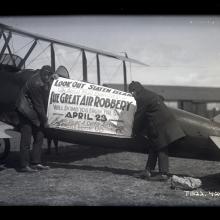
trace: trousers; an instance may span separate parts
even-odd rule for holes
[[[145,169],[146,169],[150,171],[155,169],[157,161],[158,159],[158,164],[159,172],[162,173],[167,174],[169,171],[169,162],[168,151],[168,147],[165,147],[161,149],[155,150],[152,146],[149,150],[148,160],[147,161]]]
[[[42,127],[37,127],[34,125],[27,119],[21,115],[20,116],[20,130],[21,134],[20,145],[20,163],[21,167],[25,167],[30,165],[30,163],[36,164],[41,163],[41,158],[42,148],[44,137],[44,135]],[[32,135],[34,139],[32,151],[31,152],[31,147]]]

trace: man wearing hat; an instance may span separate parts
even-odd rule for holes
[[[48,123],[46,114],[47,104],[51,80],[53,73],[52,68],[48,65],[44,65],[40,70],[36,70],[36,73],[29,79],[27,81],[24,86],[21,90],[16,106],[20,117],[20,130],[21,134],[20,145],[20,152],[21,172],[35,172],[39,170],[49,169],[49,167],[41,164],[41,150],[43,143],[44,136],[43,129],[44,128],[48,127]],[[34,140],[33,144],[32,155],[30,149],[32,135]]]
[[[154,181],[166,181],[169,177],[169,166],[168,147],[175,144],[177,140],[181,139],[185,136],[184,132],[173,115],[164,103],[164,98],[161,96],[151,91],[146,89],[138,81],[133,81],[129,86],[129,90],[133,95],[137,103],[137,110],[135,116],[133,127],[133,133],[137,135],[141,135],[147,138],[150,144],[148,160],[145,169],[134,176]],[[152,176],[152,172],[155,168],[158,159],[159,174],[155,176]]]

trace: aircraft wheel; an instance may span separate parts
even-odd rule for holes
[[[10,152],[10,140],[8,139],[0,139],[0,164],[4,163],[5,158],[6,159]]]

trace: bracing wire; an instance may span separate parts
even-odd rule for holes
[[[48,45],[42,52],[35,57],[26,65],[27,67],[37,59],[40,55],[46,51],[46,49],[51,45]]]
[[[95,55],[92,60],[89,62],[88,67],[89,68],[95,59],[96,57]]]
[[[110,78],[109,82],[111,82],[113,78],[119,70],[122,65],[122,61],[118,66],[114,73],[113,73],[111,78]]]
[[[73,71],[71,70],[74,68],[78,62],[80,57],[82,53],[81,51],[80,51],[73,65],[70,70],[70,73],[72,71],[72,75],[74,75],[75,69]],[[78,77],[77,80],[80,80],[80,77]]]
[[[100,68],[102,67],[103,71],[104,71],[104,75],[108,75],[104,65],[103,64]]]
[[[109,76],[107,75],[111,75],[107,73],[105,66],[106,65],[101,62],[102,63],[101,67],[104,73],[104,75]],[[109,83],[110,81],[111,83],[111,81],[113,77],[119,69],[122,64],[121,62],[118,66],[118,67],[114,73],[113,74],[111,78],[107,79]],[[110,66],[116,66],[114,65],[107,65]]]
[[[19,52],[19,51],[23,49],[27,46],[35,40],[33,40],[31,41],[20,48],[16,51],[15,50],[15,54]]]
[[[11,40],[12,53],[15,54],[15,52],[13,44],[13,38],[11,39],[12,41]]]
[[[48,55],[46,53],[46,57],[50,63],[50,59]],[[39,41],[39,44],[41,48],[42,49],[43,49],[41,43]],[[50,45],[49,43],[48,48]]]
[[[60,65],[63,63],[65,64],[62,64],[66,67],[69,65],[66,65],[65,59],[61,61],[60,56],[62,56],[62,54],[56,54],[56,56]]]
[[[129,71],[130,69],[129,74],[130,72],[129,76],[130,74],[130,81],[132,82],[133,81],[131,68],[131,63],[129,63],[129,68],[130,66]]]
[[[15,54],[14,44],[13,41],[13,37],[11,43],[12,50],[12,54]],[[18,57],[16,57],[14,61],[15,63],[16,66],[16,61]],[[13,57],[12,59],[14,59]]]
[[[78,62],[79,58],[81,55],[81,51],[79,51],[79,53],[75,61],[70,69],[70,73],[72,71],[73,67],[75,67]]]
[[[56,55],[56,59],[57,58],[60,65],[62,64],[61,60],[60,59],[60,55],[58,55],[60,54]]]

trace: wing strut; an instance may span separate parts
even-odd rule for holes
[[[146,66],[150,66],[140,61],[122,56],[109,52],[97,49],[92,48],[77,44],[70,43],[63,41],[47,37],[37,34],[30,33],[26,31],[20,30],[16,28],[2,24],[0,22],[0,28],[4,30],[10,31],[21,35],[29,37],[34,39],[48,42],[53,43],[58,45],[62,45],[68,47],[86,51],[87,52],[93,53],[108,57],[126,61],[127,62],[135,63],[138,64]]]
[[[101,82],[100,75],[100,65],[99,56],[97,53],[96,55],[97,69],[97,81],[99,86]]]
[[[18,68],[21,68],[25,63],[28,58],[33,50],[37,44],[37,43],[36,39],[24,57],[21,61],[18,66]]]
[[[9,34],[7,38],[5,39],[4,37],[5,43],[1,51],[0,56],[0,60],[1,60],[4,53],[11,38],[12,36],[10,31]],[[2,32],[3,38],[4,36],[4,32]]]
[[[84,50],[82,50],[82,61],[83,75],[83,81],[87,82],[88,79],[87,74],[87,60],[86,55]]]
[[[51,54],[51,66],[53,71],[55,72],[56,68],[55,59],[55,53],[53,43],[50,44]]]
[[[11,50],[9,46],[9,42],[11,38],[10,38],[8,42],[7,41],[6,46],[8,50],[10,56],[14,66],[16,67],[16,64],[12,54]],[[3,33],[3,37],[6,43],[7,39],[5,35],[5,33]]]
[[[126,52],[124,57],[113,53],[87,47],[82,45],[70,43],[63,41],[47,37],[37,34],[30,33],[26,31],[20,30],[16,28],[2,24],[0,22],[0,30],[1,28],[0,39],[3,36],[5,43],[1,51],[0,56],[0,61],[6,49],[7,48],[14,65],[16,66],[15,61],[12,54],[10,49],[9,42],[12,36],[12,32],[14,36],[14,34],[25,36],[34,39],[34,42],[24,57],[20,62],[18,67],[20,68],[23,66],[34,49],[38,41],[45,41],[50,43],[51,66],[55,72],[56,66],[56,57],[54,48],[54,44],[61,45],[66,47],[78,49],[78,50],[82,51],[82,65],[83,81],[87,81],[88,79],[87,64],[86,52],[94,53],[96,54],[97,72],[97,80],[99,85],[101,84],[100,71],[100,63],[99,56],[104,56],[120,60],[123,62],[123,66],[124,86],[124,91],[127,91],[127,77],[126,62],[134,63],[146,66],[150,66],[146,64],[137,60],[130,58],[129,59]],[[7,39],[4,32],[8,32],[8,34]]]

